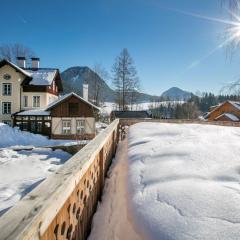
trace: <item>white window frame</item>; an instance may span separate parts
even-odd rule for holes
[[[11,96],[12,94],[12,84],[10,83],[2,83],[2,95],[5,96]],[[5,90],[5,86],[7,86],[7,87]],[[6,90],[6,92],[4,91]]]
[[[40,98],[41,100],[40,96],[33,96],[33,107],[36,108],[40,107]],[[38,103],[36,100],[35,102],[35,99],[39,99]]]
[[[11,114],[12,108],[12,102],[2,102],[2,113],[3,115],[7,115]],[[4,112],[5,108],[4,110],[4,106],[5,104],[9,104],[10,106],[10,111]]]
[[[23,107],[28,107],[28,96],[23,96]]]
[[[71,133],[71,120],[62,120],[62,134],[65,135],[70,135]]]
[[[76,133],[79,135],[81,135],[85,133],[85,126],[86,120],[84,119],[77,119],[76,122]],[[80,123],[82,124],[79,124]]]

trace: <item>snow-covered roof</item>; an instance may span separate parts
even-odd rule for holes
[[[100,108],[99,108],[95,105],[81,97],[75,93],[73,92],[66,94],[62,96],[52,103],[48,105],[48,108],[47,106],[46,110],[50,110],[50,109],[66,99],[71,96],[74,96],[78,98],[89,105],[98,110],[100,110]]]
[[[32,110],[28,110],[20,112],[15,115],[19,116],[48,116],[50,115],[50,111],[46,111],[45,109],[36,109]]]
[[[46,86],[47,85],[51,85],[57,73],[57,70],[55,69],[35,69],[37,70],[28,69],[27,71],[30,75],[32,78],[32,79],[29,83],[29,85],[42,85]]]
[[[224,102],[220,104],[206,115],[205,118],[206,118],[212,113],[216,110],[218,109],[224,104],[228,102],[229,103],[234,107],[239,110],[240,110],[240,102],[232,101],[227,100],[227,101]]]
[[[8,64],[23,74],[29,77],[31,77],[31,74],[27,71],[19,67],[15,64],[5,59],[0,62],[0,63],[4,64],[2,65]]]
[[[225,116],[231,120],[234,121],[239,121],[239,118],[235,115],[231,113],[224,113],[222,114],[216,118],[216,120],[224,116]]]
[[[239,110],[240,110],[240,102],[228,101],[229,103],[233,105],[233,106]]]
[[[31,79],[28,82],[29,85],[47,86],[51,85],[58,71],[57,69],[41,68],[37,69],[33,69],[29,68],[29,69],[22,68],[13,63],[5,59],[0,62],[0,68],[2,64],[3,65],[8,64],[29,78]]]

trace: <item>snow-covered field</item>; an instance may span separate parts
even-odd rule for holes
[[[10,149],[5,149],[0,152],[0,216],[5,212],[35,187],[42,181],[50,174],[55,171],[67,160],[72,156],[64,151],[58,150],[53,151],[50,149],[43,149],[39,148],[31,151],[14,151]]]
[[[21,146],[45,146],[62,145],[62,144],[66,145],[72,144],[76,144],[76,141],[64,140],[56,140],[48,139],[47,137],[37,134],[33,134],[29,132],[23,131],[21,131],[17,128],[13,128],[5,124],[1,123],[0,124],[0,148],[12,147]]]
[[[21,131],[16,128],[12,128],[7,125],[0,123],[0,196],[0,216],[16,203],[20,199],[28,193],[50,174],[55,171],[67,160],[71,157],[71,155],[60,150],[53,151],[50,149],[36,148],[30,151],[16,151],[11,147],[30,146],[41,146],[65,144],[72,144],[71,142],[62,140],[50,140],[43,136]]]
[[[128,141],[128,156],[124,156],[125,148],[120,148],[115,160],[113,169],[105,187],[103,199],[94,218],[91,240],[96,236],[102,236],[98,239],[132,239],[125,234],[124,225],[128,229],[132,226],[136,234],[133,239],[141,239],[168,240],[240,240],[240,136],[240,128],[191,124],[143,123],[139,123],[130,127]],[[127,180],[126,191],[119,188]],[[119,167],[126,162],[127,168]],[[119,204],[125,201],[127,199],[126,204]],[[116,222],[117,215],[120,223]]]
[[[240,239],[240,134],[240,129],[236,128],[215,126],[142,123],[130,127],[129,144],[129,196],[131,208],[137,226],[147,235],[149,239],[173,240],[198,239],[227,239]]]

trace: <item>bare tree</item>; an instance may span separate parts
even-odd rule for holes
[[[236,51],[240,46],[239,27],[237,27],[229,25],[230,26],[227,26],[226,36],[226,40],[230,42],[228,44],[226,47],[226,52],[228,56],[232,57]],[[223,6],[227,6],[229,9],[230,16],[229,16],[232,21],[236,22],[236,24],[239,23],[238,17],[240,12],[240,0],[220,0],[220,1]],[[232,93],[238,95],[240,94],[240,79],[238,79],[238,80],[226,85],[222,88],[220,92],[225,92]]]
[[[35,53],[29,48],[21,44],[15,43],[17,44],[4,44],[0,46],[0,59],[6,59],[12,62],[16,62],[16,58],[19,57],[24,57],[27,59],[27,63],[29,61],[31,57],[35,56]]]
[[[230,9],[230,10],[234,10],[235,11],[238,7],[240,3],[240,0],[221,0],[222,5],[226,5],[227,4]]]
[[[93,68],[94,73],[96,73],[93,76],[93,94],[92,99],[93,97],[93,101],[97,106],[101,106],[101,101],[105,100],[103,98],[104,95],[103,90],[103,86],[104,82],[108,79],[108,73],[105,69],[101,64],[95,64]],[[103,80],[102,82],[100,79],[100,78]]]
[[[129,97],[129,93],[136,90],[135,89],[136,86],[139,81],[137,77],[137,73],[133,60],[130,55],[127,49],[125,48],[124,48],[116,59],[112,69],[113,73],[113,84],[115,88],[116,94],[116,103],[118,104],[119,110],[126,110],[128,109]]]

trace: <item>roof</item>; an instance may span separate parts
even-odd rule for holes
[[[231,113],[224,113],[222,114],[216,118],[216,120],[224,116],[225,116],[231,120],[235,122],[239,121],[239,118],[235,115]]]
[[[150,113],[149,115],[148,111],[112,111],[111,115],[112,115],[116,118],[151,118]]]
[[[240,110],[240,102],[234,101],[230,101],[228,100],[222,103],[217,106],[204,117],[206,118],[212,113],[216,110],[220,108],[223,104],[228,103],[229,103],[234,107],[239,110]]]
[[[45,109],[36,109],[32,110],[28,110],[17,113],[14,115],[21,116],[48,116],[50,115],[50,111],[46,111]]]
[[[51,68],[27,68],[21,68],[16,65],[13,63],[5,59],[1,61],[0,62],[0,67],[1,67],[7,64],[11,66],[19,72],[20,72],[27,77],[27,80],[23,82],[23,84],[41,86],[50,86],[58,74],[59,76],[59,70],[55,68],[51,69]],[[60,82],[60,89],[58,90],[61,90],[62,86]]]
[[[26,70],[31,74],[32,79],[29,83],[29,85],[43,85],[48,86],[46,85],[51,85],[53,80],[54,80],[57,73],[57,69],[44,69],[40,68],[41,69],[30,69]]]
[[[13,67],[13,68],[19,72],[20,72],[24,75],[28,77],[31,77],[31,74],[25,70],[19,67],[15,64],[5,59],[4,58],[1,62],[0,60],[0,67],[4,66],[5,65],[9,65]]]
[[[96,109],[96,110],[100,110],[100,108],[99,108],[95,105],[81,97],[75,93],[73,92],[66,94],[62,96],[55,101],[48,105],[48,108],[47,106],[46,110],[50,110],[51,109],[65,100],[72,96],[73,96],[79,99],[87,104],[92,107]]]

